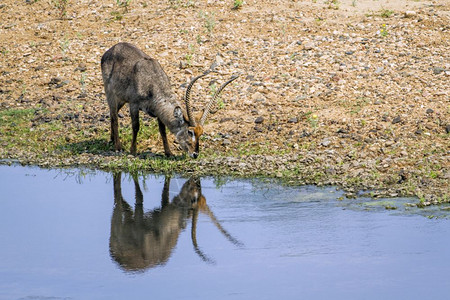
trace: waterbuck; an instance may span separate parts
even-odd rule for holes
[[[110,111],[111,127],[111,140],[114,144],[116,150],[122,150],[118,130],[118,113],[125,103],[129,103],[132,126],[132,141],[130,150],[131,154],[136,155],[136,140],[139,129],[139,110],[145,112],[158,120],[159,129],[163,142],[165,156],[172,156],[166,134],[166,127],[174,134],[181,148],[193,158],[197,158],[199,153],[199,139],[203,132],[203,125],[212,107],[221,91],[238,76],[234,76],[223,84],[216,92],[206,107],[199,121],[194,118],[190,102],[190,92],[195,81],[207,75],[211,69],[193,79],[187,87],[185,96],[186,114],[182,110],[180,103],[171,89],[169,79],[159,63],[134,46],[128,43],[118,43],[104,53],[101,60],[102,74],[106,96]]]

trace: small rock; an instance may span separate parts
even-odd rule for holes
[[[254,122],[257,124],[259,124],[263,123],[264,119],[262,116],[260,116],[256,118]]]
[[[345,197],[349,199],[356,198],[356,194],[352,192],[347,192],[345,195]]]
[[[87,69],[86,65],[84,63],[80,63],[76,69],[74,70],[76,71],[85,72]]]
[[[425,128],[429,130],[431,130],[435,127],[430,123],[426,123],[428,124],[425,124]]]
[[[298,123],[298,118],[296,117],[292,117],[294,118],[291,118],[286,122],[291,123]]]
[[[231,141],[229,139],[225,139],[224,141],[223,139],[222,145],[227,146],[231,144]]]
[[[331,167],[327,167],[325,170],[326,173],[332,175],[336,175],[337,172],[336,172],[335,168]]]
[[[304,44],[304,50],[307,50],[308,51],[313,49],[314,47],[314,43],[312,42],[308,42]]]
[[[407,18],[411,18],[416,16],[418,14],[414,11],[405,11],[405,17]]]
[[[431,114],[435,111],[433,109],[429,108],[426,110],[427,115],[428,114]]]
[[[434,67],[433,70],[434,75],[438,75],[444,71],[445,71],[445,69],[441,67]]]
[[[376,74],[380,74],[384,71],[384,67],[378,67],[375,71]]]
[[[328,138],[324,138],[321,142],[320,144],[325,147],[328,147],[331,143],[331,142]]]
[[[188,64],[184,61],[180,61],[179,68],[182,69],[186,69],[188,66]]]
[[[213,69],[216,67],[224,64],[224,60],[221,55],[216,55],[215,60],[212,67],[210,68]]]
[[[58,94],[54,94],[52,97],[54,101],[60,101],[63,97],[62,96]]]
[[[56,85],[56,88],[60,88],[70,83],[70,82],[69,80],[65,80],[60,83]]]
[[[308,98],[308,96],[306,95],[298,95],[298,97],[297,95],[293,101],[296,102],[302,101]]]
[[[55,77],[51,78],[51,79],[49,83],[49,85],[54,85],[59,84],[62,80],[62,79],[58,77]]]
[[[396,116],[392,121],[392,124],[396,124],[401,122],[402,121],[400,116]]]
[[[233,121],[235,119],[232,117],[226,117],[222,118],[219,122],[220,123],[224,123],[229,121]]]
[[[346,51],[345,54],[348,55],[353,55],[354,53],[354,51]]]
[[[450,132],[450,124],[448,124],[445,126],[445,130],[448,135]]]
[[[257,92],[252,95],[252,100],[260,102],[265,101],[265,97],[259,92]]]

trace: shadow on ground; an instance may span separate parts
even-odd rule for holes
[[[125,151],[116,152],[112,143],[104,139],[93,139],[91,140],[86,140],[74,143],[69,143],[59,146],[58,149],[62,151],[67,151],[74,155],[86,153],[98,155],[103,155],[108,156],[120,153],[123,154],[129,154]],[[138,158],[143,159],[153,159],[151,158],[164,159],[174,161],[184,160],[186,158],[184,154],[167,157],[161,153],[155,153],[148,151],[143,151],[137,155]]]
[[[59,150],[67,151],[73,154],[91,153],[92,154],[106,154],[112,152],[114,152],[114,148],[112,144],[104,139],[94,139],[92,140],[86,140],[78,142],[73,143],[69,143],[59,146]]]

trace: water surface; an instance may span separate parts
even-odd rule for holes
[[[343,194],[332,187],[287,187],[259,181],[226,181],[209,178],[193,179],[149,175],[137,178],[128,175],[76,170],[49,170],[16,166],[0,166],[0,186],[2,193],[0,204],[0,299],[317,299],[448,299],[450,288],[448,277],[450,269],[450,222],[445,209],[419,210],[404,205],[417,199],[383,199],[375,201],[368,199],[340,199]],[[396,206],[397,210],[386,210],[387,206]]]

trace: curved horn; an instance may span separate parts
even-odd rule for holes
[[[204,111],[200,121],[200,125],[203,126],[204,123],[208,116],[211,109],[217,98],[221,92],[226,86],[239,77],[239,75],[234,75],[236,76],[233,76],[218,89],[215,93],[210,101],[207,105]]]
[[[235,238],[224,228],[223,227],[208,206],[206,204],[206,206],[203,210],[210,218],[211,220],[217,228],[230,242],[239,247],[243,247],[245,245],[244,244]]]
[[[190,102],[190,95],[191,89],[195,82],[199,79],[209,74],[211,70],[207,70],[207,71],[200,75],[192,79],[188,86],[186,90],[185,97],[185,101],[186,109],[189,120],[189,121],[191,124],[191,126],[196,126],[196,121],[194,115],[193,117],[192,108]]]
[[[214,260],[210,259],[207,255],[202,252],[198,245],[196,235],[196,227],[198,216],[198,209],[194,209],[193,215],[192,218],[191,239],[194,247],[194,249],[197,254],[202,260],[210,264],[214,264],[215,262]]]

